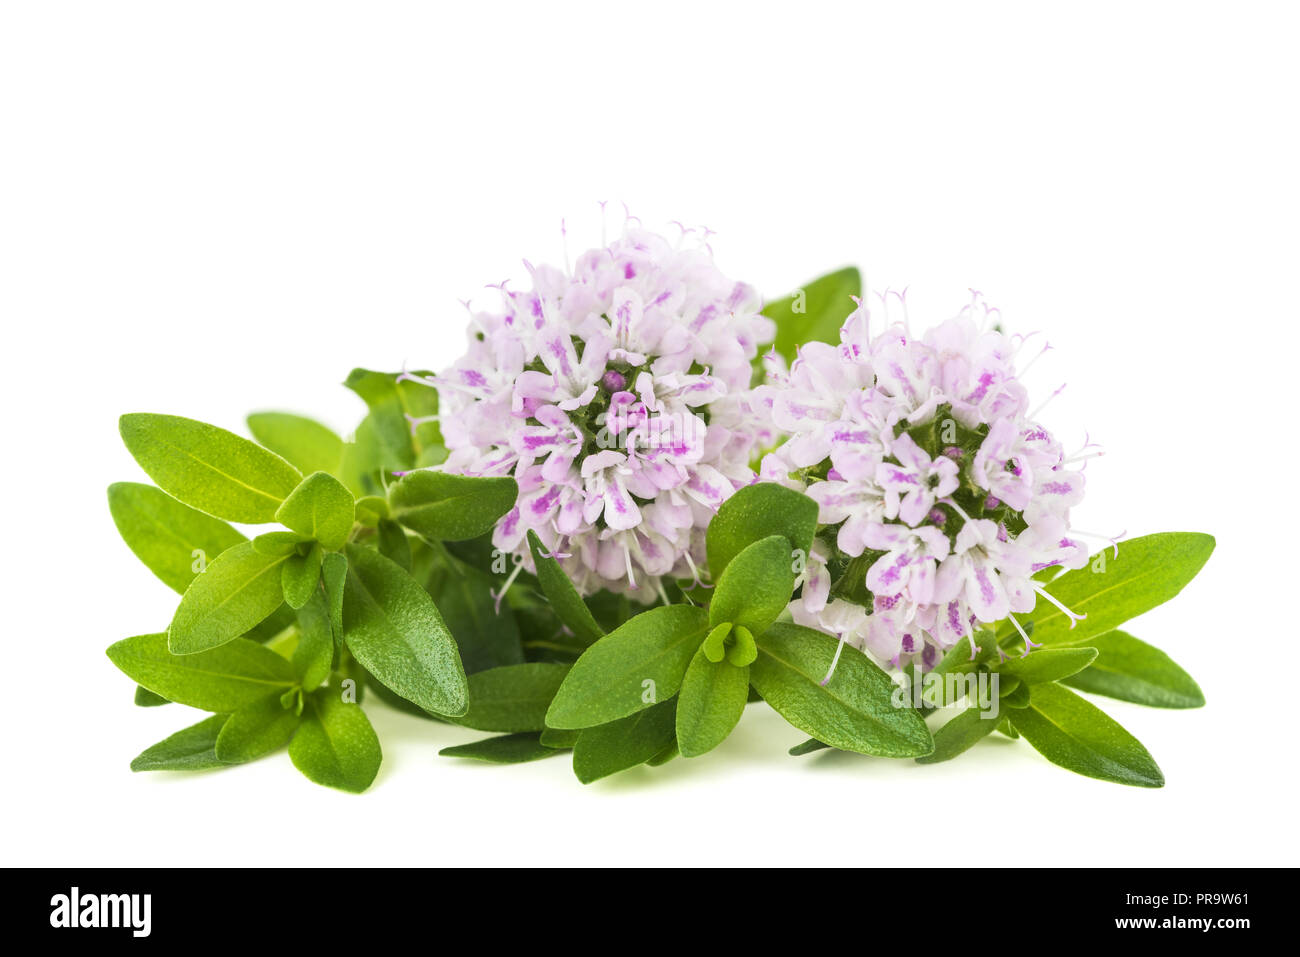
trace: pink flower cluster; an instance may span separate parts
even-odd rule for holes
[[[479,476],[514,476],[520,489],[517,505],[497,524],[492,542],[533,568],[525,534],[532,529],[584,594],[607,588],[656,599],[662,576],[697,580],[705,529],[717,508],[736,489],[755,480],[750,460],[774,438],[750,391],[754,358],[775,332],[772,322],[758,313],[762,302],[750,286],[727,279],[716,267],[706,246],[685,233],[680,244],[634,228],[611,244],[582,254],[570,270],[528,265],[533,288],[519,293],[501,286],[502,310],[471,315],[467,353],[433,381],[440,398],[439,418],[449,457],[443,467],[449,472]]]
[[[769,363],[770,384],[758,390],[776,425],[791,438],[763,461],[762,477],[800,487],[819,504],[822,526],[791,612],[796,621],[834,634],[891,666],[933,667],[942,653],[969,637],[974,655],[973,628],[1031,611],[1040,596],[1055,603],[1038,573],[1050,568],[1078,568],[1087,562],[1088,549],[1070,534],[1069,510],[1082,499],[1085,477],[1072,459],[1028,409],[1028,397],[1015,368],[1023,341],[996,330],[996,313],[977,297],[957,316],[914,338],[906,321],[890,323],[873,336],[869,311],[860,305],[841,328],[841,344],[807,343],[787,373]]]

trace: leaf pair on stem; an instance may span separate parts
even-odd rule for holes
[[[251,760],[287,745],[293,762],[313,781],[347,790],[362,791],[372,782],[381,760],[379,743],[358,703],[366,679],[419,709],[451,717],[467,714],[470,691],[457,644],[427,589],[410,575],[411,549],[481,536],[512,505],[517,490],[512,479],[476,479],[411,471],[383,496],[358,496],[354,490],[383,489],[385,468],[439,457],[407,424],[401,378],[359,371],[349,379],[372,407],[356,442],[345,443],[322,425],[284,413],[266,413],[250,418],[250,428],[283,455],[215,426],[175,416],[136,414],[122,417],[121,432],[126,446],[158,487],[122,482],[109,488],[110,509],[121,534],[138,557],[182,597],[167,632],[126,639],[109,648],[110,659],[141,686],[136,699],[145,705],[173,701],[214,712],[212,717],[148,749],[132,765],[138,769],[217,767]],[[226,522],[281,525],[250,540]]]

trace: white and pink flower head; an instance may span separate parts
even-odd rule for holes
[[[1036,421],[1016,367],[1025,339],[1004,335],[997,327],[997,311],[986,306],[977,293],[961,313],[916,338],[911,333],[902,296],[890,293],[902,304],[905,318],[872,335],[870,312],[861,304],[843,325],[840,345],[808,344],[786,372],[775,361],[769,365],[769,383],[756,389],[775,426],[791,437],[762,462],[763,478],[802,487],[819,505],[820,530],[802,592],[789,608],[796,621],[834,634],[892,667],[931,668],[946,651],[967,638],[975,652],[974,628],[1028,613],[1040,597],[1055,602],[1044,590],[1045,569],[1082,567],[1089,552],[1069,531],[1069,510],[1081,500],[1085,480],[1078,462],[1098,452],[1067,456],[1055,438]]]
[[[533,530],[585,595],[604,588],[632,593],[648,602],[659,598],[663,576],[696,580],[703,557],[703,532],[719,505],[737,489],[756,480],[750,461],[776,439],[768,419],[757,407],[750,384],[760,345],[773,339],[774,323],[759,314],[762,302],[752,287],[729,279],[717,269],[701,235],[686,230],[677,244],[628,222],[623,235],[609,245],[583,253],[570,270],[528,265],[533,288],[521,293],[501,287],[501,311],[472,314],[465,356],[428,382],[440,392],[439,420],[449,455],[443,469],[468,476],[514,476],[520,490],[516,506],[497,524],[492,543],[532,568],[526,533]]]

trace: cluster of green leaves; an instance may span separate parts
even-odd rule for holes
[[[109,510],[130,550],[182,599],[166,630],[121,640],[107,650],[112,662],[137,683],[136,701],[143,706],[174,702],[212,712],[212,716],[144,751],[131,765],[136,770],[190,770],[244,763],[284,747],[305,777],[328,786],[359,792],[371,784],[382,760],[379,741],[360,705],[365,688],[401,706],[453,720],[470,712],[470,685],[461,657],[490,661],[524,662],[517,630],[512,649],[485,616],[495,617],[489,580],[466,586],[470,567],[449,552],[450,545],[483,538],[515,501],[513,479],[466,478],[410,469],[444,459],[435,422],[436,392],[402,377],[357,369],[346,382],[369,406],[366,418],[348,443],[318,422],[285,413],[257,413],[247,423],[258,443],[208,424],[170,415],[123,415],[119,430],[128,449],[155,484],[119,483],[109,487]],[[250,539],[229,523],[277,526]]]
[[[996,730],[1024,739],[1053,763],[1088,776],[1134,785],[1161,786],[1164,777],[1146,749],[1122,727],[1071,688],[1158,707],[1189,708],[1204,704],[1197,684],[1167,656],[1116,627],[1175,596],[1201,569],[1215,545],[1207,534],[1157,534],[1126,542],[1117,557],[1098,552],[1087,566],[1050,580],[1050,593],[1087,617],[1071,629],[1068,618],[1046,600],[1024,622],[1039,647],[1027,653],[1010,622],[978,632],[975,654],[969,642],[952,649],[933,671],[941,690],[946,675],[964,676],[955,697],[925,693],[918,708],[869,657],[823,633],[780,619],[796,587],[796,572],[816,532],[816,503],[774,483],[740,489],[718,512],[707,532],[708,567],[714,582],[706,604],[674,603],[647,609],[604,630],[553,559],[531,538],[538,586],[582,652],[574,662],[539,674],[520,669],[471,686],[472,710],[499,718],[462,724],[509,733],[442,753],[502,762],[532,760],[572,746],[574,772],[584,784],[629,768],[708,753],[730,735],[749,701],[762,700],[812,737],[792,755],[828,748],[935,763],[953,758]],[[990,720],[974,693],[979,675],[996,675],[1001,720]],[[932,733],[926,719],[944,705],[953,716]]]
[[[286,747],[293,762],[312,781],[350,791],[367,789],[381,765],[380,743],[360,703],[374,699],[413,715],[490,733],[486,739],[442,749],[447,756],[515,764],[571,751],[574,772],[585,784],[628,769],[707,754],[729,737],[748,703],[762,700],[810,737],[792,755],[828,748],[932,763],[958,756],[994,731],[1025,740],[1052,762],[1084,775],[1129,784],[1159,787],[1164,777],[1144,746],[1076,691],[1159,707],[1186,708],[1204,704],[1199,687],[1173,660],[1118,627],[1177,594],[1209,558],[1214,539],[1185,532],[1127,541],[1117,558],[1099,552],[1084,569],[1042,577],[1052,596],[1087,617],[1076,625],[1045,600],[1022,623],[1037,646],[1028,655],[1010,622],[983,629],[938,662],[935,676],[998,677],[1001,720],[986,720],[979,702],[941,694],[914,705],[867,655],[819,631],[795,625],[785,613],[819,529],[816,503],[798,492],[766,482],[739,490],[716,513],[706,533],[708,585],[687,590],[667,582],[664,603],[647,609],[607,590],[584,598],[532,532],[527,539],[536,574],[525,573],[491,547],[491,529],[515,505],[518,489],[510,478],[470,478],[428,469],[447,457],[436,421],[437,393],[410,376],[355,370],[344,383],[366,403],[366,416],[348,441],[311,419],[282,412],[260,412],[247,419],[253,441],[192,419],[139,413],[121,418],[122,440],[155,485],[119,482],[108,489],[112,517],[130,549],[182,599],[167,629],[119,641],[107,650],[112,662],[136,682],[137,705],[177,702],[211,715],[147,749],[131,763],[134,770],[201,770],[244,763]],[[857,270],[845,268],[764,309],[777,323],[776,349],[789,360],[807,340],[834,342],[861,283]],[[862,599],[841,583],[861,579],[866,567],[836,568],[836,594]],[[250,538],[232,525],[275,526]]]
[[[796,572],[806,560],[817,524],[817,505],[808,497],[775,484],[758,484],[739,491],[721,507],[706,533],[708,567],[713,583],[706,606],[685,602],[664,604],[621,619],[607,632],[535,536],[529,537],[540,589],[581,651],[576,660],[541,674],[520,670],[494,678],[493,687],[471,675],[471,713],[460,722],[488,730],[482,715],[490,712],[500,718],[491,729],[513,734],[443,751],[447,754],[501,761],[531,760],[553,749],[572,747],[574,773],[584,784],[642,764],[659,765],[679,755],[689,758],[709,753],[733,731],[748,701],[761,697],[795,726],[842,749],[894,757],[918,757],[932,752],[933,742],[922,715],[914,709],[892,706],[894,685],[888,676],[857,649],[843,648],[833,676],[827,681],[838,642],[821,632],[780,621],[796,585]]]
[[[1027,649],[1010,623],[981,632],[974,658],[967,643],[954,648],[934,668],[936,675],[997,673],[1004,711],[1001,721],[987,720],[976,703],[959,712],[935,732],[935,752],[919,760],[928,763],[954,758],[995,730],[1024,739],[1052,763],[1087,776],[1129,785],[1160,787],[1165,777],[1147,750],[1117,722],[1071,688],[1154,707],[1193,708],[1204,704],[1203,694],[1193,679],[1163,652],[1116,628],[1176,595],[1201,569],[1214,549],[1213,537],[1195,533],[1162,533],[1127,541],[1115,557],[1104,551],[1093,556],[1088,565],[1053,578],[1047,586],[1054,597],[1085,617],[1072,628],[1068,616],[1044,600],[1024,624],[1037,648]],[[939,699],[933,705],[961,703]]]

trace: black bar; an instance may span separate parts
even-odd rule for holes
[[[1038,941],[1131,940],[1142,945],[1183,943],[1193,936],[1227,946],[1258,931],[1281,933],[1290,929],[1281,912],[1295,878],[1294,869],[978,869],[853,871],[778,869],[775,874],[723,880],[707,871],[667,875],[656,869],[627,869],[608,874],[568,875],[559,880],[528,874],[486,879],[485,875],[414,869],[339,869],[10,869],[6,927],[96,942],[195,941],[209,946],[225,939],[246,946],[315,939],[317,929],[331,945],[382,941],[389,933],[402,932],[433,944],[458,928],[491,934],[494,948],[510,933],[540,935],[560,946],[569,920],[581,925],[580,941],[596,922],[612,922],[652,934],[658,951],[672,944],[676,924],[686,936],[694,919],[681,911],[682,901],[698,901],[700,919],[753,920],[745,934],[760,940],[775,922],[788,922],[790,933],[808,934],[816,927],[875,945],[891,939],[932,947],[949,934],[952,947],[1003,934],[1039,933]]]

